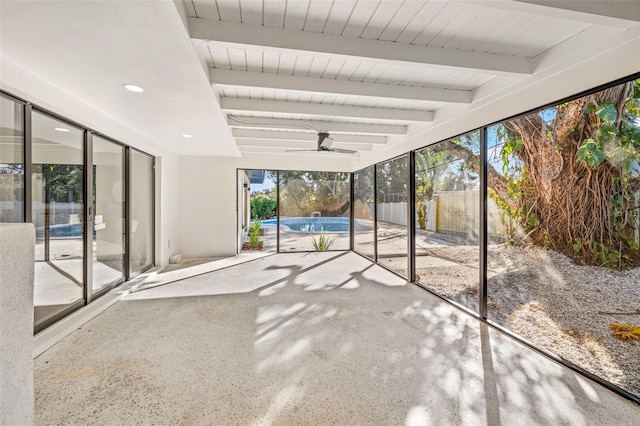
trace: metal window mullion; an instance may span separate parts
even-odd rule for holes
[[[276,197],[277,199],[276,208],[276,252],[280,254],[280,171],[276,171]]]
[[[410,282],[415,282],[416,274],[415,268],[416,260],[415,256],[416,252],[415,247],[415,233],[416,211],[415,207],[416,203],[415,188],[415,151],[411,151],[407,154],[408,168],[408,177],[407,218],[407,236],[408,254],[407,259],[408,272],[407,277]]]
[[[131,278],[131,263],[130,259],[131,247],[130,248],[131,242],[130,232],[131,228],[130,224],[131,210],[131,191],[130,178],[131,174],[130,169],[131,163],[130,159],[131,153],[131,148],[126,146],[124,154],[124,161],[125,165],[124,172],[124,187],[125,192],[124,197],[125,201],[124,210],[124,217],[125,239],[124,243],[125,247],[124,265],[125,281],[129,281]]]
[[[24,181],[23,196],[23,215],[24,213],[23,222],[33,222],[33,199],[32,176],[33,170],[32,161],[33,157],[32,138],[32,105],[28,103],[24,105],[23,114],[23,133],[24,137],[23,142]]]
[[[354,245],[355,233],[355,225],[354,204],[355,200],[354,199],[355,195],[354,184],[354,173],[349,173],[350,191],[350,226],[349,231],[350,229],[349,236],[350,239],[349,244],[349,250],[354,252],[355,243]]]
[[[487,293],[488,289],[487,276],[487,182],[487,163],[488,159],[487,152],[487,137],[488,127],[482,127],[480,134],[480,151],[479,155],[480,165],[480,184],[479,211],[480,215],[479,226],[479,263],[479,291],[478,295],[479,299],[479,315],[483,320],[487,320]]]
[[[48,262],[50,259],[50,228],[51,224],[50,211],[51,196],[50,189],[51,173],[50,166],[46,164],[43,164],[42,167],[43,184],[44,192],[44,236],[43,234],[44,242],[44,260]]]
[[[377,189],[377,164],[373,164],[373,188],[374,214],[374,262],[378,263],[378,222],[377,224],[378,215],[377,210],[378,212]]]
[[[152,208],[151,217],[151,246],[150,267],[156,266],[156,198],[156,156],[148,156],[151,157],[152,166],[151,173],[151,210]]]
[[[93,191],[93,134],[85,130],[84,147],[84,159],[85,169],[83,186],[84,210],[83,214],[84,218],[84,264],[83,268],[84,280],[84,284],[83,288],[86,304],[90,303],[92,299],[93,285],[93,240],[94,218]]]

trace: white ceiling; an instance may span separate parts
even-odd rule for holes
[[[640,1],[468,0],[464,1],[326,0],[238,0],[21,2],[1,0],[2,87],[59,111],[123,141],[157,153],[197,154],[239,156],[253,162],[263,159],[266,167],[279,159],[307,157],[318,153],[290,153],[290,149],[315,149],[315,130],[331,132],[336,148],[357,150],[357,154],[330,154],[351,157],[354,167],[379,160],[556,99],[640,70]],[[607,55],[615,60],[615,67],[606,66],[596,75],[592,66]],[[122,90],[122,84],[131,82],[145,87],[141,96]],[[181,137],[182,132],[194,135],[190,140]]]

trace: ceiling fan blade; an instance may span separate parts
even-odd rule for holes
[[[319,150],[315,149],[297,149],[293,150],[286,150],[283,152],[316,152]]]
[[[354,154],[358,152],[354,150],[336,148],[332,148],[328,150],[328,151],[332,152],[350,154]]]

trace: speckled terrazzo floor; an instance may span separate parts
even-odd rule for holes
[[[132,294],[35,359],[36,425],[179,425],[328,425],[502,425],[557,424],[637,425],[640,407],[534,352],[354,253],[335,252],[275,255]]]

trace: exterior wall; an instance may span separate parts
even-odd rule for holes
[[[0,376],[0,425],[33,425],[34,399],[32,350],[34,318],[33,313],[34,263],[35,231],[32,224],[15,223],[17,224],[0,224]]]

